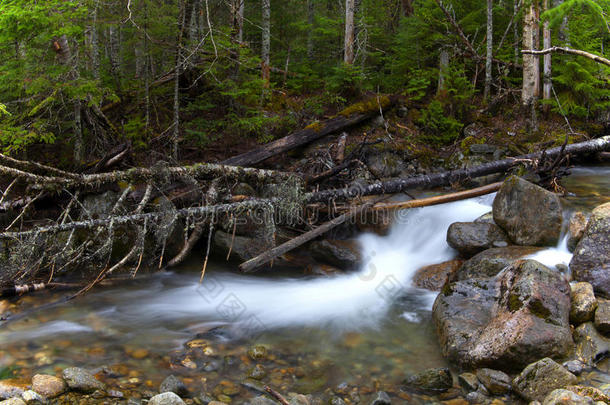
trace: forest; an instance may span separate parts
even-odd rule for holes
[[[610,404],[610,0],[0,0],[0,405],[46,404],[219,405],[564,404]]]

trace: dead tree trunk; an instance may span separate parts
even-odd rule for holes
[[[353,64],[354,60],[354,32],[355,28],[354,23],[355,0],[345,0],[345,26],[344,49],[344,63],[349,65]]]

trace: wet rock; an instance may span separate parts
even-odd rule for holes
[[[207,404],[209,405],[227,405],[227,403],[220,401],[212,401]]]
[[[251,347],[248,351],[248,356],[253,360],[263,360],[267,358],[268,352],[266,347],[262,345],[258,345]]]
[[[466,399],[470,404],[484,404],[488,402],[489,398],[483,394],[475,391],[467,394]]]
[[[443,353],[449,360],[463,366],[478,367],[487,367],[509,371],[517,369],[543,356],[560,357],[566,355],[572,347],[572,339],[569,324],[569,285],[562,275],[533,260],[524,260],[506,268],[494,278],[463,280],[446,285],[434,303],[433,316]]]
[[[159,392],[172,392],[180,396],[187,396],[189,392],[187,388],[183,382],[174,375],[170,375],[165,378],[163,382],[161,383],[159,388]]]
[[[185,403],[179,396],[172,392],[165,392],[154,396],[149,400],[148,405],[185,405]],[[211,401],[210,404],[214,404]]]
[[[493,202],[493,212],[494,222],[504,230],[515,244],[529,246],[543,246],[556,245],[560,236],[562,220],[562,209],[558,196],[534,184],[515,176],[510,176],[502,185]]]
[[[474,144],[470,145],[469,149],[472,154],[494,154],[498,148],[497,146],[486,144]]]
[[[330,264],[344,270],[352,270],[358,267],[361,262],[361,257],[358,242],[354,240],[323,240],[319,241],[311,242],[309,249],[313,257],[318,261]]]
[[[370,172],[377,178],[386,178],[399,176],[401,172],[405,170],[407,166],[405,160],[395,152],[389,151],[378,151],[374,149],[371,149],[366,158],[366,164]]]
[[[9,398],[9,399],[1,401],[0,400],[0,405],[26,405],[26,403],[20,398]]]
[[[494,277],[503,269],[513,263],[517,260],[535,253],[543,249],[538,247],[518,246],[506,246],[508,247],[491,248],[479,253],[468,260],[459,268],[455,275],[455,280],[464,280],[474,278]]]
[[[541,405],[593,405],[593,399],[581,396],[571,391],[564,389],[555,389],[546,396],[543,401]]]
[[[610,353],[610,339],[604,337],[596,330],[592,322],[588,322],[581,325],[574,330],[574,340],[576,344],[574,354],[577,359],[587,365],[593,365],[605,357]]]
[[[471,256],[489,248],[498,247],[504,247],[509,244],[509,240],[506,234],[501,228],[494,224],[479,222],[480,223],[470,222],[458,222],[450,225],[447,232],[447,241],[449,245],[465,256]]]
[[[440,291],[447,281],[451,279],[464,262],[458,259],[448,261],[423,267],[417,270],[412,280],[413,285],[419,288],[424,288],[433,291]]]
[[[64,380],[60,378],[51,375],[37,374],[32,379],[32,389],[47,398],[53,398],[61,394],[66,390],[67,386]]]
[[[371,403],[371,405],[391,405],[391,400],[389,396],[386,392],[382,391],[378,391],[375,398]]]
[[[0,380],[0,399],[8,399],[14,397],[19,397],[27,388],[26,384],[16,380],[10,379],[6,379],[4,380]]]
[[[597,302],[594,294],[592,284],[585,282],[579,282],[571,285],[571,299],[570,322],[576,325],[592,320],[597,306]]]
[[[112,210],[119,198],[120,194],[114,191],[110,190],[100,194],[91,194],[84,197],[82,204],[84,212],[81,217],[84,219],[98,219],[107,217]]]
[[[346,405],[344,400],[342,398],[335,396],[333,396],[330,401],[330,404],[333,405]]]
[[[586,364],[578,360],[569,360],[571,361],[567,361],[562,364],[564,368],[565,368],[570,372],[575,375],[578,376],[584,372],[587,368]]]
[[[465,392],[468,393],[477,390],[480,384],[477,376],[471,373],[463,373],[458,376],[458,382]]]
[[[595,326],[601,333],[606,335],[610,334],[610,300],[598,299],[598,306],[596,311],[594,320]]]
[[[276,402],[265,396],[261,395],[256,397],[249,400],[246,404],[253,405],[277,405]]]
[[[249,378],[253,378],[254,379],[259,380],[263,378],[267,375],[267,373],[263,365],[258,364],[253,367],[253,368],[249,370],[248,375]]]
[[[290,405],[310,405],[310,396],[308,396],[301,394],[293,393],[289,393],[287,398]]]
[[[574,212],[570,218],[568,228],[568,236],[567,245],[570,252],[574,251],[578,243],[582,237],[586,228],[587,223],[587,219],[583,212]]]
[[[44,397],[32,390],[28,390],[23,393],[21,397],[24,402],[29,405],[36,405],[45,404],[48,402],[47,401]]]
[[[231,248],[231,258],[240,260],[241,261],[246,261],[260,254],[268,249],[266,242],[261,238],[237,235],[233,238],[232,233],[217,230],[214,235],[214,245],[226,254]]]
[[[446,391],[453,386],[453,378],[448,368],[433,368],[408,377],[402,382],[406,390],[427,394],[431,395]]]
[[[476,223],[484,223],[495,224],[494,220],[493,219],[493,215],[492,211],[489,212],[480,216],[476,219],[473,221]]]
[[[477,369],[476,373],[477,377],[490,393],[494,395],[502,395],[510,391],[512,383],[511,378],[505,373],[501,371],[487,368]]]
[[[74,367],[63,369],[62,376],[70,389],[87,393],[92,393],[97,390],[105,390],[105,385],[99,381],[90,373],[82,368]]]
[[[575,393],[581,396],[588,397],[596,401],[600,401],[607,404],[610,403],[610,396],[606,395],[604,392],[597,388],[593,387],[579,385],[570,386],[566,387],[566,389]]]
[[[512,386],[515,392],[525,399],[531,401],[537,400],[544,401],[546,396],[551,392],[556,389],[564,388],[570,385],[576,384],[577,378],[559,364],[547,357],[529,365],[513,380]]]
[[[606,203],[595,208],[592,213],[585,230],[582,238],[577,245],[574,251],[574,254],[569,265],[574,279],[580,281],[586,281],[592,284],[595,292],[606,298],[610,298],[610,249],[607,248],[610,246],[610,203]]]

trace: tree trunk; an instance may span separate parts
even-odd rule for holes
[[[171,152],[171,156],[176,162],[178,158],[178,150],[180,131],[180,117],[179,90],[180,76],[182,69],[182,52],[181,52],[184,34],[186,15],[186,0],[182,3],[178,18],[178,35],[176,47],[176,51],[174,75],[173,123]]]
[[[344,63],[351,65],[354,61],[354,28],[354,22],[355,0],[345,0],[345,27],[344,50]]]
[[[445,76],[447,72],[449,65],[449,53],[446,48],[442,48],[440,52],[439,59],[439,76],[438,81],[437,94],[446,89],[445,88]]]
[[[91,54],[92,70],[94,78],[98,80],[100,79],[100,68],[99,45],[99,37],[97,29],[97,20],[99,1],[96,1],[93,11],[93,21],[91,27]]]
[[[518,19],[516,19],[513,27],[513,31],[514,61],[515,65],[519,63],[519,58],[520,54],[519,49],[519,28],[517,23]],[[521,0],[513,0],[513,11],[515,18],[519,12],[520,4]]]
[[[120,43],[119,30],[116,25],[109,25],[109,55],[111,70],[112,75],[114,79],[116,87],[118,93],[121,93],[121,86],[120,63],[119,57],[120,51]]]
[[[522,98],[522,104],[529,107],[536,103],[539,95],[539,83],[540,79],[539,64],[539,59],[537,55],[528,54],[524,54],[523,59],[523,75]],[[538,23],[537,0],[533,0],[531,4],[525,8],[523,32],[523,49],[534,50],[538,49],[537,47],[538,29],[539,31]]]
[[[408,17],[412,15],[414,11],[413,6],[413,0],[401,0],[402,12],[405,17]]]
[[[551,53],[549,53],[544,55],[543,60],[543,100],[550,100],[551,98],[552,84]],[[550,21],[546,20],[543,25],[543,48],[547,49],[551,47],[551,32],[549,22]],[[550,108],[550,104],[546,103],[543,107],[545,113],[549,113],[548,112]],[[543,0],[544,11],[548,10],[548,4],[549,0]]]
[[[487,100],[489,99],[490,95],[492,80],[492,75],[493,43],[493,0],[487,0],[487,46],[486,53],[485,76],[484,99]]]
[[[270,85],[270,16],[270,0],[262,0],[262,37],[261,64],[262,78],[264,82],[264,87],[269,89]]]

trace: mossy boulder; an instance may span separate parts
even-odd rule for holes
[[[557,389],[561,389],[577,383],[577,377],[569,372],[559,364],[549,358],[544,358],[527,366],[513,381],[513,389],[523,398],[529,401],[543,401],[548,394]]]
[[[540,247],[516,246],[508,246],[506,247],[491,248],[479,253],[468,260],[461,266],[455,274],[454,280],[462,280],[474,278],[494,277],[503,269],[518,260],[542,250]]]
[[[581,240],[578,242],[569,266],[575,280],[590,282],[596,293],[606,298],[610,298],[610,202],[597,207],[593,210]]]
[[[445,286],[434,303],[433,316],[443,353],[451,361],[467,367],[487,367],[507,371],[514,371],[542,357],[563,357],[570,351],[573,345],[569,322],[570,300],[570,286],[562,275],[533,260],[524,260],[507,267],[494,278],[473,279],[455,282]]]
[[[545,246],[556,245],[560,236],[563,215],[560,201],[558,196],[534,184],[515,176],[510,176],[502,185],[493,202],[493,214],[494,222],[506,231],[511,240],[517,245],[532,246]]]

